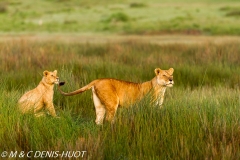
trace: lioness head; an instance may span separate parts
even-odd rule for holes
[[[174,83],[173,78],[173,74],[174,70],[175,69],[171,68],[168,70],[161,70],[160,68],[157,68],[156,67],[155,72],[157,79],[157,84],[162,86],[171,87],[172,87]]]
[[[43,72],[43,77],[44,75],[43,80],[48,84],[55,84],[53,83],[58,84],[59,82],[59,77],[57,75],[57,70],[56,70],[52,72],[50,72],[46,70],[46,71]]]

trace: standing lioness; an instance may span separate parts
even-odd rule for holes
[[[53,71],[55,72],[44,71],[43,73],[43,77],[39,84],[35,89],[31,90],[26,93],[19,99],[18,104],[20,111],[23,111],[21,112],[26,113],[31,112],[35,114],[35,116],[40,116],[46,114],[41,110],[45,109],[49,112],[51,116],[56,117],[56,114],[53,103],[53,96],[54,92],[53,90],[54,84],[58,84],[59,82],[59,77],[57,77],[57,70]]]
[[[94,103],[96,111],[96,124],[102,124],[104,119],[105,113],[107,111],[106,120],[113,121],[115,114],[117,110],[118,106],[126,106],[131,104],[141,99],[148,93],[152,90],[152,94],[154,102],[158,105],[161,106],[163,102],[166,87],[172,87],[174,83],[173,79],[173,75],[172,75],[174,71],[173,67],[168,70],[161,70],[160,68],[156,68],[155,71],[156,76],[150,81],[142,83],[138,83],[128,82],[120,80],[114,79],[98,79],[93,81],[87,85],[75,91],[68,93],[62,92],[59,86],[58,88],[61,93],[66,96],[70,96],[78,94],[90,89],[92,89]]]

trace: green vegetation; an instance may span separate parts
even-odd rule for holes
[[[5,151],[64,151],[87,150],[86,159],[240,159],[240,129],[239,96],[240,50],[239,43],[188,45],[173,44],[165,45],[155,45],[130,41],[115,43],[100,44],[64,43],[52,41],[51,43],[45,42],[29,41],[25,39],[18,41],[0,42],[0,79],[1,83],[0,90],[0,152]],[[35,87],[41,79],[43,71],[57,69],[61,80],[65,80],[66,84],[62,89],[66,91],[74,90],[97,78],[109,77],[136,82],[143,82],[153,78],[156,66],[166,70],[172,66],[175,70],[174,75],[175,87],[167,89],[163,109],[151,106],[147,98],[127,109],[119,109],[116,116],[116,122],[112,128],[108,122],[101,127],[95,125],[95,113],[91,95],[91,91],[72,97],[63,97],[55,88],[54,103],[60,119],[50,117],[36,118],[30,115],[22,115],[18,113],[16,104],[21,95],[26,91]]]
[[[34,151],[88,151],[82,159],[127,159],[131,160],[144,159],[240,159],[240,114],[239,110],[240,100],[239,92],[240,76],[240,41],[229,42],[225,36],[218,36],[218,43],[210,42],[212,37],[200,44],[196,43],[189,43],[191,39],[186,40],[187,44],[168,43],[169,38],[160,39],[156,44],[150,43],[158,41],[158,37],[147,43],[153,37],[149,36],[143,41],[142,36],[131,36],[125,41],[123,36],[115,36],[119,34],[129,35],[133,34],[146,35],[172,34],[211,35],[240,35],[240,27],[239,14],[240,4],[239,0],[204,0],[200,2],[196,0],[140,0],[80,0],[42,0],[38,1],[28,0],[0,0],[0,32],[1,36],[0,45],[0,158],[4,151],[33,152],[30,156],[34,158]],[[119,108],[116,115],[116,123],[112,126],[106,122],[101,126],[95,126],[95,111],[90,91],[71,97],[63,97],[55,87],[54,104],[59,118],[53,118],[49,116],[37,118],[31,115],[21,115],[17,109],[17,101],[25,92],[36,87],[41,79],[43,70],[57,70],[61,80],[67,82],[62,88],[65,92],[77,89],[98,78],[113,78],[136,82],[142,82],[150,80],[154,77],[154,70],[157,66],[163,69],[174,68],[174,87],[167,89],[163,109],[150,105],[148,97],[128,108]],[[169,42],[175,42],[184,41],[184,36],[178,38],[173,36]],[[84,34],[94,35],[85,39]],[[95,35],[101,35],[94,40]],[[165,39],[167,43],[160,43]],[[113,34],[109,39],[109,34]],[[105,39],[100,39],[106,35]]]
[[[128,34],[166,34],[170,33],[187,34],[220,35],[240,35],[240,30],[239,13],[240,3],[236,0],[205,0],[200,2],[191,0],[177,0],[169,2],[166,0],[135,1],[125,0],[121,1],[117,0],[110,1],[104,0],[99,1],[95,0],[88,1],[66,0],[43,0],[39,1],[25,0],[10,0],[0,2],[0,29],[1,33],[11,33],[15,34],[20,33],[84,33],[105,33]],[[223,8],[228,8],[228,10],[224,10]]]
[[[226,14],[226,16],[231,16],[236,17],[240,16],[240,7],[224,7],[220,9],[220,10],[228,12]]]

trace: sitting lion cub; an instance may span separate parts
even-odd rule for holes
[[[41,81],[38,86],[34,89],[27,92],[19,99],[18,103],[20,111],[24,113],[29,113],[33,112],[37,117],[41,116],[45,114],[46,113],[41,110],[45,109],[49,112],[51,116],[56,117],[56,114],[53,103],[53,96],[54,92],[53,90],[54,84],[58,84],[59,82],[59,77],[57,77],[57,70],[53,71],[55,72],[44,71],[43,73],[43,77]]]

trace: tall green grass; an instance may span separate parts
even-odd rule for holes
[[[1,83],[0,90],[0,151],[35,151],[42,150],[52,151],[87,150],[86,159],[240,159],[240,127],[240,116],[239,111],[240,99],[239,95],[240,51],[239,43],[221,44],[183,45],[178,44],[170,45],[155,45],[143,43],[129,42],[101,44],[92,44],[45,42],[28,41],[24,40],[18,41],[0,42],[0,49],[0,79]],[[71,97],[63,97],[55,88],[54,103],[57,113],[61,118],[57,119],[49,116],[36,119],[33,115],[21,115],[17,109],[17,101],[24,92],[37,86],[42,77],[42,71],[57,69],[61,80],[66,81],[66,85],[61,88],[66,91],[72,91],[85,85],[94,79],[108,77],[137,82],[142,82],[150,80],[154,77],[154,70],[157,66],[163,69],[174,68],[174,87],[166,89],[166,97],[162,108],[151,106],[148,97],[128,108],[119,108],[116,117],[116,123],[112,126],[106,122],[100,127],[95,125],[95,112],[90,91]]]

